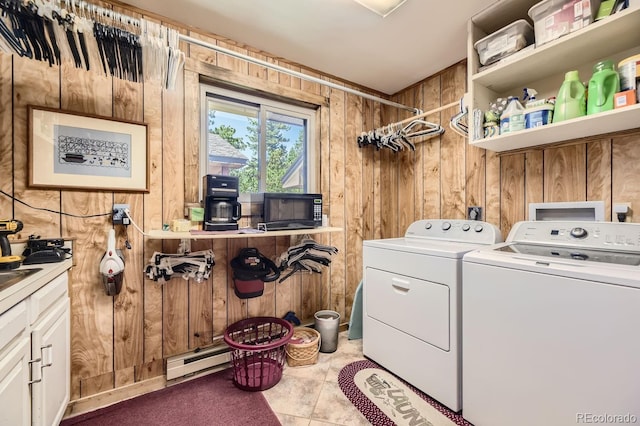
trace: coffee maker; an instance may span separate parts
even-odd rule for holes
[[[210,231],[238,230],[238,221],[241,216],[241,204],[237,201],[239,193],[239,185],[238,178],[233,176],[219,175],[205,175],[203,178],[203,193],[204,213],[203,230]]]

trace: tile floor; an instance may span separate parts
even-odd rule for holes
[[[306,366],[290,367],[286,364],[282,378],[276,386],[263,392],[264,396],[284,426],[356,425],[370,425],[367,420],[351,403],[343,393],[338,384],[338,375],[342,367],[354,361],[365,359],[362,353],[362,340],[348,340],[348,331],[340,332],[337,351],[329,354],[320,353],[316,364]]]

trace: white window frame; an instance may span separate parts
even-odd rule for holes
[[[267,98],[219,87],[201,82],[200,99],[201,132],[200,141],[200,162],[199,166],[200,182],[205,173],[203,171],[207,170],[208,160],[207,155],[203,155],[207,150],[208,125],[207,106],[207,95],[211,94],[259,105],[259,121],[260,125],[259,134],[260,141],[259,146],[259,192],[263,192],[266,184],[266,168],[261,166],[266,163],[266,146],[261,136],[266,134],[267,112],[273,112],[307,120],[306,133],[306,177],[306,192],[311,193],[319,192],[318,182],[316,182],[316,171],[319,166],[317,161],[315,137],[316,129],[316,109],[306,108]]]

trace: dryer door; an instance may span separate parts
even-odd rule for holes
[[[449,287],[429,281],[378,269],[367,267],[365,271],[365,290],[368,294],[365,298],[365,315],[432,345],[449,352],[450,346],[449,333],[450,329],[449,314],[449,304],[450,294]]]

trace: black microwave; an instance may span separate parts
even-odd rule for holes
[[[322,194],[294,193],[263,193],[261,196],[263,202],[262,213],[262,220],[266,225],[266,230],[277,230],[296,229],[315,228],[322,225]]]

